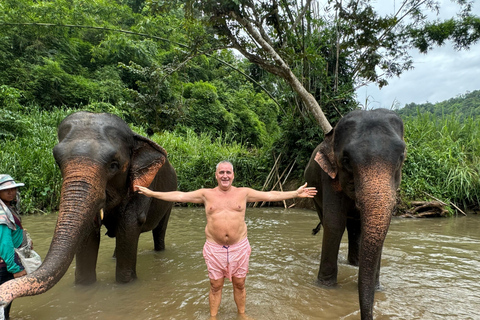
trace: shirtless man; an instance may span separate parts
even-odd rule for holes
[[[210,280],[210,290],[209,295],[210,313],[212,317],[216,317],[220,305],[223,286],[226,276],[233,283],[234,293],[234,298],[239,314],[245,314],[246,293],[245,282],[251,249],[247,237],[247,226],[245,222],[246,203],[260,201],[275,202],[297,197],[307,197],[311,198],[318,192],[312,187],[306,188],[307,184],[300,187],[295,191],[281,192],[277,191],[263,192],[243,187],[234,187],[232,183],[234,179],[233,165],[227,161],[223,161],[217,164],[215,176],[219,186],[212,189],[204,188],[189,192],[174,191],[170,192],[154,192],[147,188],[135,186],[139,193],[149,197],[153,197],[170,202],[186,202],[204,204],[207,221],[205,230],[206,238],[203,253],[206,262]]]

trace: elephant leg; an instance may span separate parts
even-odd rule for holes
[[[76,254],[75,284],[87,285],[96,282],[96,267],[98,255],[99,246],[100,242],[100,227],[95,227],[85,239],[85,242],[81,244]]]
[[[140,233],[140,229],[137,222],[136,216],[130,217],[122,217],[119,222],[116,234],[116,246],[115,250],[116,262],[116,281],[120,283],[127,283],[137,279],[136,270],[138,243]]]
[[[360,239],[361,235],[361,224],[360,219],[348,218],[347,221],[348,243],[348,261],[350,265],[357,266],[359,265]]]
[[[333,212],[325,212],[322,223],[324,227],[322,245],[322,249],[320,265],[318,276],[319,283],[326,286],[333,286],[337,284],[338,264],[338,255],[342,238],[346,225],[346,218],[342,215],[333,214]]]
[[[158,225],[152,230],[154,245],[154,250],[157,251],[161,251],[165,250],[165,239],[166,231],[171,211],[171,206],[165,213]]]

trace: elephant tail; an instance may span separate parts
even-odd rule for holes
[[[321,221],[320,221],[317,226],[313,229],[312,230],[312,235],[316,235],[321,229],[321,223],[322,225]]]

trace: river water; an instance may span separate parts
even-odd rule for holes
[[[97,283],[86,287],[74,285],[74,262],[59,283],[49,291],[39,296],[20,298],[14,301],[11,313],[12,319],[116,319],[209,319],[208,296],[209,283],[202,253],[204,241],[205,216],[202,208],[173,208],[166,238],[167,251],[154,253],[151,233],[141,234],[137,267],[138,281],[124,285],[115,283],[114,240],[103,235],[97,267]],[[383,289],[375,295],[374,315],[376,319],[480,319],[480,216],[473,215],[466,217],[427,219],[393,218],[384,247],[380,280]],[[321,245],[321,233],[312,237],[311,232],[318,222],[317,214],[312,210],[271,208],[247,208],[247,222],[252,252],[247,280],[247,315],[256,320],[309,319],[360,319],[357,286],[357,269],[346,263],[346,236],[341,245],[338,288],[323,288],[316,285]],[[22,222],[32,235],[36,250],[43,258],[49,247],[56,221],[56,214],[45,216],[25,216]],[[218,320],[240,319],[236,314],[231,283],[226,280]]]

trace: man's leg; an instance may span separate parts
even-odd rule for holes
[[[246,278],[240,278],[232,277],[232,280],[234,292],[234,299],[237,306],[238,312],[240,314],[244,314],[245,312],[246,300],[246,295],[245,282]]]
[[[223,277],[221,278],[216,280],[210,279],[210,288],[209,297],[210,313],[212,317],[217,315],[218,313],[219,308],[221,300],[222,293],[222,289],[224,284],[224,279]]]

